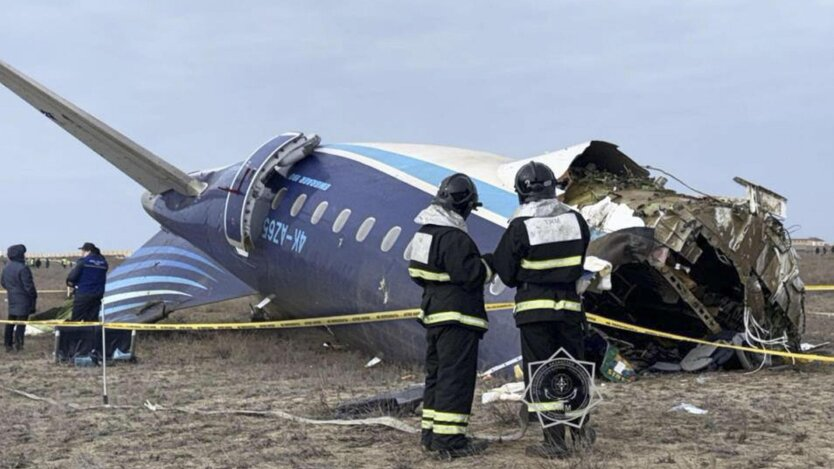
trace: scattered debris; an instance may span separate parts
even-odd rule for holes
[[[712,355],[716,351],[717,347],[712,345],[702,345],[697,346],[688,352],[680,364],[681,370],[691,372],[702,370],[710,366],[713,362]]]
[[[402,416],[412,413],[422,402],[424,388],[424,384],[407,387],[403,389],[386,392],[372,396],[350,400],[340,403],[336,408],[335,412],[337,417],[355,417],[365,415],[382,413],[388,415]]]
[[[495,402],[504,401],[521,402],[523,397],[525,387],[524,382],[511,382],[486,392],[482,394],[481,400],[482,404],[487,404]]]
[[[801,343],[800,348],[802,352],[809,352],[824,348],[831,344],[831,343],[832,342],[828,341],[820,344]]]
[[[600,374],[611,382],[633,382],[637,377],[634,368],[620,353],[618,348],[610,342],[599,370]]]
[[[375,357],[366,363],[365,368],[370,368],[375,366],[382,362],[382,359],[378,357]]]
[[[700,415],[707,414],[708,411],[688,403],[681,403],[671,408],[670,411],[675,412],[683,411],[691,414]]]
[[[479,378],[486,380],[492,378],[493,374],[519,363],[523,360],[521,356],[518,356],[511,359],[493,367],[479,374]]]
[[[680,364],[668,362],[658,361],[651,365],[648,369],[652,371],[668,373],[680,372],[682,370]]]

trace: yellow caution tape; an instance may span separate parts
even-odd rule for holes
[[[115,330],[144,330],[163,331],[186,330],[235,330],[258,329],[277,329],[345,325],[417,318],[421,309],[404,309],[392,311],[298,319],[243,323],[209,323],[189,324],[151,323],[125,323],[111,322],[105,323],[105,328]],[[82,327],[101,326],[101,322],[79,322],[55,320],[34,321],[0,320],[0,324],[21,324],[43,326]],[[485,306],[487,311],[507,310],[514,308],[514,303],[493,303]]]
[[[60,293],[64,294],[68,293],[66,289],[62,290],[37,290],[38,295],[39,294],[56,294]],[[8,293],[6,292],[8,291],[0,289],[0,294],[4,295]]]
[[[814,354],[808,354],[766,349],[761,349],[722,342],[713,342],[679,335],[642,327],[627,323],[607,318],[591,313],[586,313],[589,322],[599,325],[658,337],[687,342],[713,346],[762,354],[773,355],[808,361],[819,361],[823,362],[834,363],[834,356],[829,356]]]
[[[827,291],[834,291],[834,285],[806,285],[805,290],[810,292]],[[38,294],[60,294],[58,293],[66,294],[68,290],[38,290]],[[0,295],[4,295],[7,294],[7,290],[0,289]]]
[[[106,323],[105,328],[113,330],[139,330],[162,331],[233,330],[278,329],[329,326],[359,324],[394,320],[415,319],[419,315],[420,309],[405,309],[392,311],[298,319],[245,323],[156,324],[146,323]],[[585,313],[589,322],[602,326],[674,340],[769,355],[773,355],[806,361],[816,361],[834,363],[834,356],[797,353],[736,345],[723,342],[713,342],[651,329],[611,319],[592,313]],[[81,327],[99,327],[102,323],[94,322],[78,322],[54,320],[44,321],[22,321],[0,320],[0,324],[22,324],[40,326]],[[514,308],[514,303],[492,303],[485,306],[487,311],[509,310]]]

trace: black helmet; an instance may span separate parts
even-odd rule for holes
[[[444,179],[439,186],[437,194],[431,202],[459,214],[465,219],[468,217],[471,211],[482,205],[479,201],[477,189],[474,183],[467,175],[460,173],[456,173]]]
[[[518,170],[515,180],[515,190],[519,197],[520,203],[551,198],[555,198],[557,183],[556,178],[552,170],[546,165],[542,163],[533,161],[524,165]]]

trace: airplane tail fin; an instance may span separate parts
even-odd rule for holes
[[[103,302],[105,318],[109,322],[155,322],[172,311],[248,296],[257,293],[199,249],[181,237],[166,231],[160,231],[121,264],[109,273]]]
[[[152,193],[157,194],[170,190],[189,196],[199,195],[206,185],[185,173],[130,139],[0,60],[0,82],[47,117],[137,182]]]

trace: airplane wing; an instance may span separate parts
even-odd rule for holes
[[[157,194],[171,190],[187,196],[197,196],[205,189],[205,184],[182,171],[120,133],[0,60],[0,82],[47,117],[137,182],[152,193]]]
[[[120,265],[109,273],[103,303],[105,316],[108,322],[151,322],[161,319],[169,312],[256,294],[255,291],[186,240],[166,231],[160,231]]]

